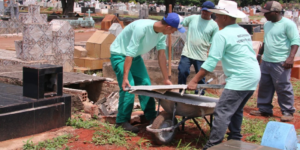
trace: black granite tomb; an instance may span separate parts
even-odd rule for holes
[[[62,94],[62,67],[50,65],[36,65],[34,66],[28,66],[23,68],[23,87],[4,83],[0,83],[0,141],[26,136],[39,133],[63,126],[65,125],[67,120],[71,117],[71,96]],[[27,95],[29,96],[22,96]]]

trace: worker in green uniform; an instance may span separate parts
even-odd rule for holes
[[[141,19],[133,22],[124,28],[124,29],[117,37],[110,47],[111,58],[110,58],[113,69],[116,74],[120,89],[120,93],[118,111],[116,122],[117,123],[116,127],[121,127],[125,130],[137,133],[139,129],[129,123],[133,107],[134,99],[134,94],[131,94],[124,89],[127,87],[138,85],[151,85],[150,79],[148,73],[141,55],[146,53],[156,46],[158,53],[158,62],[162,72],[163,78],[163,84],[168,85],[172,84],[168,78],[166,57],[165,53],[166,45],[166,34],[170,34],[176,31],[185,32],[185,30],[182,26],[183,18],[175,13],[170,13],[160,21],[156,21],[147,19]],[[145,116],[147,120],[151,121],[156,117],[155,104],[154,99],[147,96],[139,96],[140,104]]]

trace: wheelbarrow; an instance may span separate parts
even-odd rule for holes
[[[161,86],[157,85],[155,86],[149,86],[149,88],[146,86],[132,86],[130,89],[130,93],[152,97],[156,99],[158,103],[157,112],[157,116],[151,125],[146,127],[147,131],[153,133],[153,138],[157,144],[166,144],[170,142],[174,137],[179,126],[182,125],[182,130],[184,130],[184,125],[186,120],[192,119],[203,135],[206,136],[204,132],[198,123],[195,119],[197,117],[203,117],[210,127],[212,126],[212,122],[214,109],[219,98],[215,98],[204,96],[200,96],[193,94],[186,94],[174,92],[167,91],[167,89],[186,89],[186,85],[163,85]],[[224,85],[216,85],[202,84],[198,84],[197,89],[212,88],[217,89],[224,88]],[[183,116],[182,121],[178,122],[175,116]],[[165,112],[158,114],[161,105]],[[161,89],[165,89],[165,92],[158,93],[157,91],[164,91]],[[208,114],[210,117],[210,122],[206,117]]]

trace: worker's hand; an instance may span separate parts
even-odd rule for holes
[[[126,80],[123,80],[122,87],[123,91],[127,91],[124,89],[127,87],[131,87],[131,86],[128,79],[124,79]]]
[[[187,90],[196,90],[198,83],[199,82],[193,82],[195,81],[191,80],[188,85],[187,88]]]
[[[166,85],[172,85],[172,82],[168,79],[167,79],[163,81],[163,84]]]
[[[294,58],[292,57],[288,57],[284,63],[283,62],[283,66],[286,70],[287,69],[293,68]]]
[[[257,55],[257,60],[260,66],[261,62],[261,55]]]

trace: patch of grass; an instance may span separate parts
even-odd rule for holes
[[[53,7],[48,7],[47,10],[49,11],[53,10]]]
[[[95,119],[97,119],[97,115],[95,118],[93,115],[92,120],[87,121],[83,121],[78,115],[73,118],[74,119],[69,118],[66,124],[66,125],[71,126],[75,128],[83,128],[88,129],[90,128],[99,126],[99,121]]]
[[[99,128],[99,130],[95,132],[92,138],[92,143],[94,143],[96,145],[110,145],[123,146],[127,148],[131,147],[130,146],[127,142],[127,141],[126,137],[129,136],[129,137],[136,136],[134,133],[123,130],[124,129],[120,127],[118,128],[114,128],[116,127],[108,123],[102,123],[100,124],[104,127],[103,128]]]
[[[160,20],[164,17],[162,16],[153,16],[149,15],[149,19]]]
[[[247,141],[254,142],[259,144],[260,143],[265,129],[267,124],[268,123],[258,119],[251,119],[245,118],[243,119],[242,128],[243,126],[242,133],[244,135],[248,135],[245,140]],[[272,120],[271,118],[270,122]]]
[[[259,20],[265,16],[249,16],[249,21],[250,19],[253,20]],[[239,17],[236,21],[236,23],[238,23],[242,21],[241,17],[240,19]]]
[[[147,148],[150,146],[152,146],[151,141],[143,138],[141,138],[140,140],[139,138],[139,142],[138,140],[136,144],[139,146],[140,149],[142,149],[143,144],[145,144]]]
[[[177,145],[176,149],[183,150],[198,150],[194,147],[190,146],[192,142],[185,144],[181,144],[182,139],[180,139]]]
[[[300,96],[300,80],[293,80],[292,83],[295,97],[296,96]]]
[[[212,97],[216,98],[220,98],[219,97],[218,95],[206,92],[205,92],[204,96]]]
[[[47,140],[43,142],[40,142],[36,145],[35,146],[31,140],[32,138],[26,141],[24,145],[23,146],[23,150],[44,150],[44,149],[48,150],[50,149],[54,150],[61,149],[64,147],[65,147],[65,150],[70,148],[65,144],[67,144],[69,139],[73,137],[74,136],[70,134],[66,134],[66,135],[59,136],[50,140]]]
[[[250,98],[246,104],[246,106],[254,108],[257,106],[257,99],[255,98]]]
[[[95,24],[94,27],[96,29],[101,29],[101,24]]]

